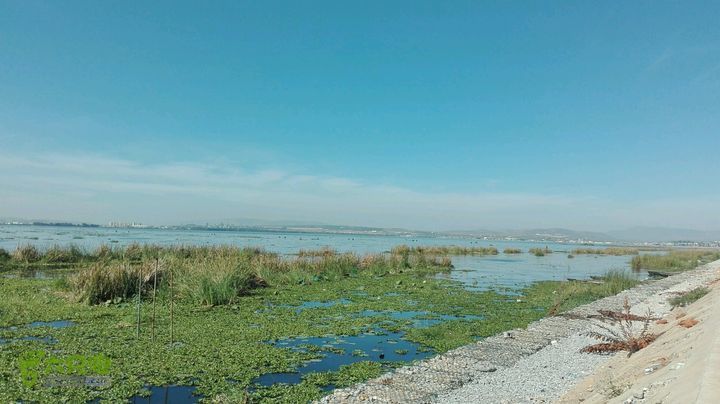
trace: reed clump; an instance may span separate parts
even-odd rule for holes
[[[580,248],[572,250],[572,254],[579,255],[583,254],[590,255],[610,255],[614,256],[633,255],[638,255],[640,251],[636,248],[624,247],[609,247],[605,248]]]
[[[409,253],[407,254],[440,255],[498,255],[498,250],[494,247],[474,247],[452,246],[418,246],[412,247],[405,245],[395,246],[391,251],[392,254],[402,254]]]
[[[632,274],[627,271],[614,269],[608,271],[600,278],[603,282],[604,288],[606,289],[605,293],[609,295],[614,295],[626,289],[628,289],[638,284],[639,282]]]
[[[720,251],[716,250],[675,250],[663,255],[641,255],[634,257],[631,261],[632,270],[639,271],[643,269],[650,270],[659,270],[669,272],[679,272],[693,269],[698,266],[715,260],[720,259]]]
[[[62,247],[58,245],[54,245],[42,254],[42,261],[53,264],[66,263],[77,263],[87,258],[88,256],[81,248],[75,245],[71,245],[66,247]]]
[[[528,249],[528,252],[538,257],[541,257],[552,253],[552,250],[550,249],[546,246],[547,247],[541,248],[536,247]]]
[[[152,271],[146,266],[134,265],[119,262],[98,263],[82,270],[68,278],[68,285],[76,294],[77,299],[94,305],[108,301],[120,301],[136,295],[139,290],[147,290],[147,285],[143,285],[142,274]]]
[[[214,306],[234,303],[240,297],[248,294],[255,289],[267,286],[265,280],[260,277],[256,270],[243,261],[221,260],[206,260],[202,262],[195,262],[183,267],[177,275],[178,283],[178,290],[180,294],[201,305]]]
[[[18,262],[27,264],[28,263],[34,263],[40,261],[42,255],[38,249],[33,245],[27,244],[18,246],[12,253],[12,259]]]
[[[505,248],[503,251],[504,254],[518,254],[522,253],[522,250],[519,248]]]

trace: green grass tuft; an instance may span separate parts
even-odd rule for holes
[[[688,305],[698,300],[710,292],[710,289],[703,287],[698,287],[684,294],[668,299],[668,302],[674,307],[683,307]]]

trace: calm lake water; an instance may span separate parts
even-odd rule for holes
[[[568,259],[569,252],[581,245],[560,243],[542,243],[515,241],[495,241],[461,237],[416,237],[306,233],[291,233],[244,231],[204,231],[148,229],[85,228],[67,227],[2,225],[0,229],[0,247],[10,251],[22,244],[33,244],[44,249],[54,244],[65,245],[72,244],[91,249],[103,244],[123,246],[134,242],[167,245],[231,245],[257,247],[284,254],[293,254],[302,249],[332,248],[342,252],[369,253],[382,253],[397,245],[404,244],[415,246],[442,245],[477,246],[495,246],[501,251],[508,246],[523,249],[523,254],[508,255],[501,253],[495,256],[452,256],[455,267],[451,273],[439,276],[463,282],[468,288],[481,290],[502,287],[517,288],[539,280],[587,279],[591,276],[600,275],[610,269],[630,270],[630,256],[608,256],[580,255]],[[526,252],[529,248],[546,246],[555,252],[540,258]],[[638,278],[647,274],[637,273]]]

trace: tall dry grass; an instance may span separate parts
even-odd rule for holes
[[[641,255],[634,257],[631,261],[632,270],[639,271],[643,269],[652,270],[658,270],[670,272],[676,272],[689,270],[705,263],[720,259],[720,251],[716,250],[675,250],[663,255]]]
[[[395,247],[391,251],[392,254],[410,254],[433,255],[498,255],[498,250],[494,247],[475,247],[453,246],[414,246],[400,245]]]
[[[190,247],[166,247],[131,245],[124,249],[104,249],[95,253],[102,258],[93,265],[80,270],[70,278],[69,285],[79,299],[94,304],[120,298],[126,298],[136,295],[140,283],[140,293],[145,293],[156,259],[159,264],[159,286],[162,291],[167,287],[168,272],[172,271],[178,297],[204,305],[218,305],[231,303],[258,288],[269,286],[308,284],[364,275],[381,276],[409,271],[422,275],[443,271],[453,267],[449,257],[423,253],[381,254],[361,256],[349,253],[303,254],[289,259],[260,249],[225,246]]]
[[[600,248],[596,249],[592,248],[580,248],[572,250],[572,254],[579,255],[583,254],[594,255],[611,255],[615,256],[630,255],[638,255],[640,251],[636,248],[624,247],[608,247],[606,248]]]

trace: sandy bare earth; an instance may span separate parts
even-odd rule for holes
[[[657,324],[651,331],[663,334],[651,345],[628,358],[624,355],[616,355],[590,376],[584,379],[560,399],[560,403],[617,403],[630,402],[667,403],[720,403],[720,284],[714,282],[708,295],[685,308],[677,308],[664,317],[668,324]]]

